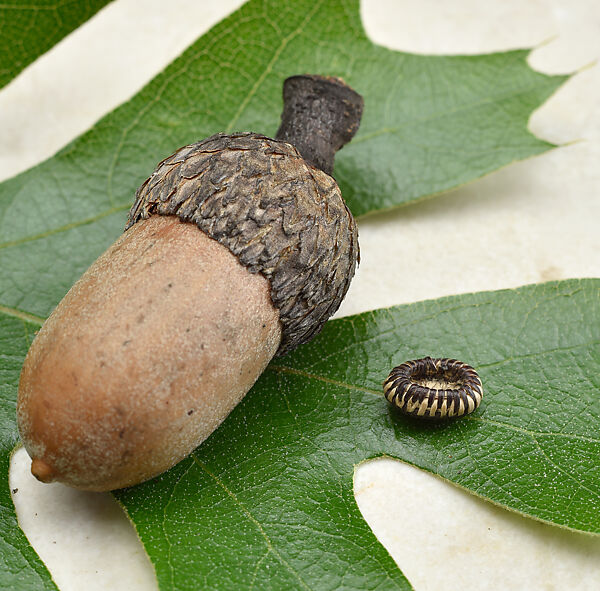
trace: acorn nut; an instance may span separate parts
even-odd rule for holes
[[[252,133],[220,134],[182,148],[161,163],[137,191],[124,234],[96,260],[56,307],[32,343],[21,372],[16,413],[21,439],[32,460],[31,471],[42,482],[58,481],[80,489],[102,491],[133,485],[160,474],[185,457],[214,431],[251,387],[274,355],[283,355],[311,339],[338,308],[354,274],[359,252],[356,225],[331,174],[334,155],[356,133],[362,112],[363,99],[340,79],[305,75],[285,80],[282,123],[275,139]]]

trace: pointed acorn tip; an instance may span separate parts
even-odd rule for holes
[[[49,483],[55,481],[55,474],[52,468],[42,460],[38,458],[33,458],[31,465],[31,473],[40,481],[44,483]]]

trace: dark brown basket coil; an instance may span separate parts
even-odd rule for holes
[[[482,383],[477,373],[471,366],[455,359],[426,357],[421,359],[408,361],[394,368],[383,384],[384,395],[388,400],[406,414],[413,416],[434,419],[452,418],[471,413],[479,406],[483,395]]]

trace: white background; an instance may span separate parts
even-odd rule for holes
[[[569,145],[536,158],[513,165],[449,194],[384,215],[367,218],[360,223],[362,264],[339,315],[464,292],[502,288],[555,279],[600,276],[600,69],[594,62],[600,55],[600,4],[595,0],[452,0],[368,0],[361,5],[366,30],[374,41],[395,49],[427,53],[476,53],[536,46],[529,63],[547,73],[579,72],[531,118],[530,129],[545,139]],[[550,589],[600,589],[600,540],[538,523],[495,507],[428,474],[395,461],[381,460],[362,465],[355,474],[355,492],[362,513],[417,590]],[[0,92],[0,178],[5,179],[45,159],[133,94],[209,27],[237,7],[240,1],[148,0],[117,0],[43,57]],[[29,476],[27,456],[21,449],[13,457],[10,482],[21,525],[62,590],[155,590],[154,572],[129,522],[109,494],[81,493],[58,484],[42,485]],[[406,263],[418,255],[423,272],[402,280],[411,271]]]

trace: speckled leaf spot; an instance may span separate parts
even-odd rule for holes
[[[470,366],[455,359],[425,357],[421,359],[408,361],[394,368],[383,384],[384,394],[388,401],[396,406],[405,414],[421,418],[438,419],[459,417],[471,413],[480,405],[483,394],[482,383],[476,371]]]

